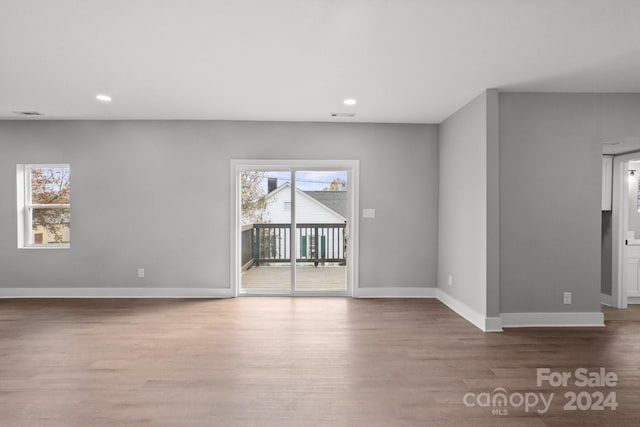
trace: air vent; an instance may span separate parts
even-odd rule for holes
[[[618,145],[623,141],[605,141],[604,143],[603,141],[603,145]]]
[[[356,114],[354,113],[331,113],[332,118],[333,117],[342,118],[351,118],[356,116]]]
[[[14,114],[24,116],[42,116],[43,114],[39,112],[35,111],[13,111]]]

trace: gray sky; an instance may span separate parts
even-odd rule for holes
[[[346,182],[347,180],[347,171],[300,171],[302,172],[297,172],[296,181],[297,188],[304,191],[319,191],[328,186],[335,178],[339,177]],[[267,171],[266,177],[274,177],[278,178],[278,186],[280,186],[291,181],[290,172],[286,171]],[[265,178],[263,184],[265,191],[267,187],[267,179]]]

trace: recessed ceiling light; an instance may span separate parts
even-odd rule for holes
[[[97,96],[96,94],[96,99],[103,102],[109,102],[112,100],[110,96],[103,94],[98,94]]]
[[[357,102],[356,99],[350,98],[343,100],[344,105],[351,106],[356,105]]]

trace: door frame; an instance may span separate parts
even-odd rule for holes
[[[240,297],[241,257],[241,248],[240,217],[241,211],[240,188],[240,171],[253,169],[264,170],[272,169],[277,170],[290,169],[294,173],[299,170],[346,170],[348,174],[349,189],[347,209],[347,222],[349,226],[349,233],[347,257],[347,291],[295,291],[295,283],[292,282],[292,290],[288,293],[269,291],[254,292],[241,295],[318,296],[357,296],[359,287],[358,275],[359,253],[359,160],[307,160],[303,159],[281,160],[247,159],[230,159],[230,286],[233,296]],[[295,225],[295,208],[292,202],[292,225]],[[297,244],[293,233],[292,238],[292,254]],[[293,197],[295,197],[295,175],[292,179]],[[296,270],[292,268],[292,281]]]
[[[612,294],[611,301],[613,306],[620,309],[626,309],[628,305],[628,300],[627,293],[624,282],[625,248],[626,232],[628,229],[628,210],[629,196],[627,175],[629,162],[640,160],[640,153],[636,152],[622,155],[617,155],[613,157],[612,211],[612,266]]]

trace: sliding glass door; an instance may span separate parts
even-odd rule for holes
[[[295,168],[279,169],[271,168],[265,169],[249,168],[239,170],[240,210],[239,232],[240,242],[240,295],[281,294],[344,294],[348,293],[347,264],[349,229],[348,217],[351,212],[349,182],[349,171],[345,169],[301,170]]]
[[[348,176],[347,171],[318,171],[306,170],[304,171],[295,171],[295,221],[296,227],[297,257],[295,265],[295,289],[299,291],[346,291],[347,287],[346,263],[347,227]]]

